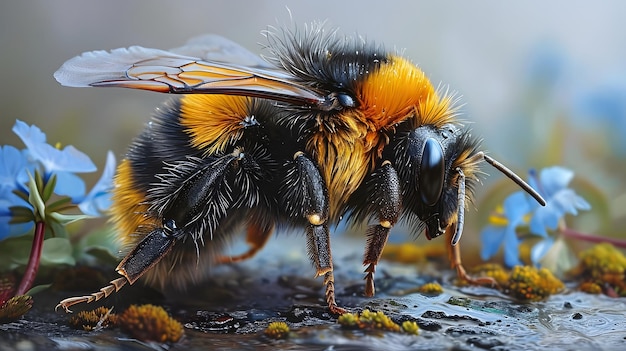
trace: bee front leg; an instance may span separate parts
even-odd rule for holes
[[[374,279],[375,269],[388,238],[390,230],[397,220],[401,210],[401,195],[400,182],[397,173],[389,161],[384,161],[381,167],[372,174],[371,180],[367,185],[371,199],[367,203],[373,203],[379,220],[379,224],[370,226],[367,231],[367,241],[363,264],[368,266],[365,270],[365,295],[369,297],[374,296],[375,292]]]
[[[460,242],[455,245],[447,244],[449,258],[451,263],[452,268],[456,270],[458,278],[462,281],[466,282],[470,284],[484,286],[494,288],[499,288],[498,284],[494,278],[486,276],[482,277],[473,277],[469,275],[462,264],[460,246]],[[450,226],[446,231],[446,240],[448,243],[452,240],[455,231],[454,226]]]

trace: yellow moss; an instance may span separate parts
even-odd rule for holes
[[[95,309],[90,311],[82,311],[75,315],[70,318],[69,321],[70,326],[76,329],[80,329],[88,331],[94,330],[98,326],[104,328],[115,325],[117,316],[111,312],[110,308],[103,307],[99,307]]]
[[[380,331],[403,332],[409,334],[418,335],[420,329],[415,321],[404,321],[401,326],[397,324],[389,317],[380,311],[374,312],[367,309],[361,312],[360,314],[346,313],[340,316],[336,321],[343,327],[349,329],[374,330]]]
[[[361,323],[367,324],[371,328],[381,330],[386,330],[390,331],[399,332],[401,327],[394,322],[386,315],[382,311],[373,312],[366,309],[361,314],[359,319]]]
[[[603,292],[601,286],[593,282],[587,281],[580,284],[579,289],[584,292],[591,294],[600,294]]]
[[[516,298],[525,301],[537,301],[545,298],[552,294],[556,293],[564,288],[563,283],[558,279],[548,270],[544,268],[539,269],[529,266],[515,266],[511,272],[508,287],[509,293]]]
[[[606,291],[610,291],[614,292],[616,296],[626,296],[626,258],[622,252],[609,243],[601,243],[581,253],[579,265],[574,269],[573,273],[583,279],[580,289],[587,292],[597,291],[597,288],[590,288],[594,284],[599,287],[606,286]]]
[[[171,342],[175,342],[179,340],[183,333],[183,328],[181,324],[170,316],[162,307],[147,304],[139,306],[132,305],[117,318],[118,324],[122,330],[137,339],[144,341]]]
[[[265,335],[271,338],[276,339],[283,339],[287,338],[290,331],[290,329],[288,325],[284,322],[271,322],[268,326],[265,331]]]
[[[509,283],[510,274],[504,268],[502,265],[495,263],[487,263],[478,266],[472,269],[472,273],[478,276],[484,276],[493,278],[500,286],[507,286]]]
[[[419,333],[419,327],[416,322],[412,321],[404,321],[402,324],[402,330],[406,333],[416,335],[420,334]]]
[[[432,283],[427,283],[419,287],[418,290],[420,293],[428,295],[438,295],[442,293],[443,293],[443,289],[440,284],[439,284],[435,282],[430,282]]]

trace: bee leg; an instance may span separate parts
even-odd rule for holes
[[[171,227],[171,223],[164,223],[164,227],[155,229],[145,236],[125,257],[119,264],[116,269],[118,273],[126,278],[131,285],[157,263],[170,251],[178,239],[175,235],[175,229]]]
[[[273,225],[266,226],[264,227],[257,224],[248,224],[247,231],[246,241],[250,246],[249,250],[239,255],[233,256],[221,256],[217,258],[216,262],[220,264],[238,262],[251,258],[264,247],[273,231]]]
[[[460,245],[458,242],[456,245],[448,244],[448,252],[450,259],[452,268],[456,270],[458,278],[463,281],[467,282],[471,284],[491,287],[496,289],[498,286],[497,282],[491,277],[473,277],[468,274],[465,269],[462,263],[461,258]],[[446,230],[446,241],[450,243],[452,239],[456,232],[455,225],[450,225]]]
[[[132,284],[170,251],[177,239],[173,234],[172,229],[167,223],[163,228],[157,228],[146,235],[120,263],[117,268],[117,272],[123,276],[112,281],[108,285],[89,295],[69,298],[62,300],[55,308],[55,310],[61,307],[67,312],[72,312],[68,307],[81,303],[90,303],[109,296],[111,293],[119,291],[127,283]]]
[[[363,264],[368,266],[365,270],[365,295],[369,297],[374,296],[375,292],[374,279],[375,269],[388,238],[390,230],[397,220],[401,209],[401,195],[400,182],[397,173],[389,161],[384,161],[381,167],[372,174],[372,181],[368,183],[368,188],[372,197],[368,203],[374,203],[380,224],[370,226],[367,231],[367,241]]]
[[[344,314],[345,310],[337,306],[335,299],[334,276],[328,222],[329,211],[328,194],[324,181],[315,163],[302,152],[296,152],[294,156],[294,168],[289,172],[280,198],[291,217],[306,219],[307,252],[316,270],[315,278],[324,275],[324,283],[326,287],[325,294],[326,301],[331,312],[335,314]]]

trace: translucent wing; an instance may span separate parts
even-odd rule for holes
[[[265,65],[261,66],[260,57],[255,68],[215,61],[209,61],[186,54],[193,53],[211,58],[205,41],[204,44],[193,44],[174,49],[174,52],[135,46],[108,51],[98,51],[86,52],[67,61],[54,74],[55,79],[62,85],[76,87],[102,86],[107,87],[121,87],[148,90],[167,93],[195,93],[240,95],[265,98],[301,105],[322,106],[326,100],[324,95],[294,80],[292,76],[285,72]],[[222,59],[228,57],[220,53]],[[247,50],[239,48],[249,54]]]
[[[223,63],[235,64],[240,66],[272,69],[274,67],[259,56],[238,44],[221,36],[214,34],[205,34],[191,39],[183,46],[168,50],[180,55],[196,57],[206,61],[215,61]]]

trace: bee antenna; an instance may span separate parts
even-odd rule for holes
[[[479,155],[488,163],[501,172],[513,181],[537,201],[541,206],[545,206],[546,202],[541,195],[515,173],[498,161],[480,151],[478,155]]]
[[[81,303],[90,303],[101,299],[107,297],[111,294],[120,290],[128,281],[126,277],[121,277],[111,281],[110,284],[102,288],[97,292],[85,296],[73,297],[62,300],[55,308],[56,311],[60,306],[64,309],[67,314],[73,312],[68,308],[74,305]]]
[[[455,233],[452,239],[451,244],[453,246],[457,245],[461,237],[463,230],[464,222],[465,200],[465,192],[466,188],[465,183],[465,174],[461,169],[457,167],[456,170],[459,174],[458,187],[458,199],[457,220]]]

